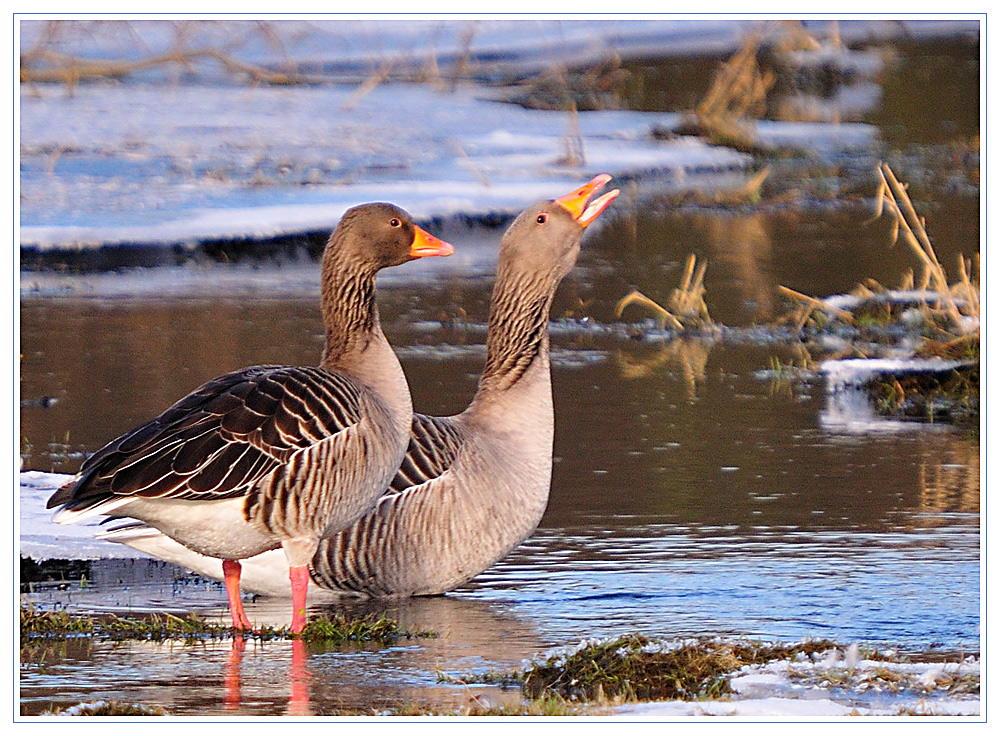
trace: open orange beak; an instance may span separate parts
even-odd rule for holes
[[[419,258],[431,256],[448,256],[454,254],[454,247],[450,244],[437,238],[421,228],[415,225],[415,232],[414,239],[411,245],[410,252],[411,257],[415,258]]]
[[[617,189],[607,192],[588,205],[588,200],[613,178],[609,175],[602,174],[593,178],[590,182],[568,194],[559,197],[554,201],[566,209],[584,228],[592,223],[601,213],[621,192]]]

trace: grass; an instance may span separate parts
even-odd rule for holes
[[[913,358],[939,358],[965,362],[970,365],[942,372],[897,371],[876,376],[866,387],[877,412],[883,415],[977,426],[979,422],[980,300],[980,270],[978,253],[974,258],[959,257],[956,279],[951,279],[935,253],[924,219],[918,216],[906,190],[887,164],[878,165],[879,181],[875,219],[887,212],[893,216],[892,245],[902,240],[918,260],[918,271],[905,271],[899,291],[895,294],[870,278],[850,292],[856,302],[848,310],[780,286],[779,293],[791,299],[793,307],[780,321],[790,322],[798,332],[809,326],[821,334],[836,333],[849,328],[854,336],[844,354],[836,357],[864,357],[881,354],[884,345],[897,342],[900,334],[918,336],[920,343],[912,352]]]
[[[193,613],[184,618],[170,614],[151,614],[139,617],[125,617],[112,614],[97,616],[71,614],[64,611],[40,611],[31,606],[22,606],[20,610],[20,630],[22,647],[28,640],[42,638],[63,638],[82,635],[117,640],[146,640],[161,641],[173,639],[224,638],[233,635],[233,629],[204,621]],[[263,631],[262,636],[274,635],[274,631]]]
[[[944,667],[937,671],[910,672],[898,655],[889,657],[874,650],[862,652],[856,645],[846,648],[828,640],[808,640],[792,644],[771,643],[747,640],[726,641],[718,639],[664,642],[633,634],[609,640],[581,642],[577,647],[551,651],[522,671],[480,673],[461,678],[441,677],[446,682],[520,686],[525,699],[520,708],[482,708],[481,715],[573,714],[583,704],[591,715],[595,709],[642,701],[677,700],[695,701],[724,699],[731,695],[730,678],[747,667],[763,666],[775,662],[787,662],[787,674],[795,681],[812,687],[891,691],[915,690],[919,692],[940,691],[955,695],[979,693],[980,674]]]
[[[942,372],[921,372],[889,374],[881,374],[869,381],[866,388],[879,414],[890,417],[920,419],[931,422],[943,421],[964,426],[978,427],[980,420],[980,368],[976,365]]]
[[[475,716],[523,716],[546,717],[561,717],[583,715],[584,711],[579,705],[570,702],[556,694],[550,694],[527,701],[517,706],[495,706],[476,700],[474,704],[468,708],[464,715]]]
[[[95,624],[93,618],[80,616],[72,616],[64,611],[50,611],[40,612],[31,607],[22,606],[20,610],[20,632],[22,643],[26,637],[64,637],[73,635],[90,634],[94,632]]]
[[[308,643],[317,644],[372,643],[390,645],[402,638],[408,639],[419,638],[436,638],[435,632],[424,631],[416,632],[403,629],[394,621],[386,617],[367,616],[359,619],[350,619],[338,614],[332,618],[320,617],[310,620],[299,636]]]
[[[745,665],[761,664],[780,659],[811,656],[837,647],[833,642],[819,640],[790,645],[778,645],[759,642],[690,641],[677,644],[658,642],[636,633],[611,640],[584,643],[569,652],[557,651],[534,663],[524,672],[474,674],[456,681],[508,685],[519,683],[529,702],[537,704],[552,701],[570,703],[581,702],[611,705],[629,702],[676,699],[695,700],[719,698],[729,693],[728,677]]]
[[[70,614],[65,611],[40,611],[31,606],[22,606],[20,610],[20,635],[22,648],[38,642],[71,637],[85,636],[115,640],[144,640],[149,641],[219,639],[249,636],[264,640],[291,638],[300,638],[312,645],[328,644],[367,643],[389,645],[401,638],[429,638],[436,635],[432,632],[415,632],[403,629],[395,622],[385,617],[368,616],[358,619],[349,619],[339,614],[333,617],[316,617],[309,621],[301,634],[291,634],[287,628],[261,627],[248,634],[230,627],[207,622],[194,613],[182,618],[168,613],[129,617],[111,614],[96,616]]]
[[[639,635],[630,635],[614,640],[586,645],[566,657],[558,655],[534,664],[524,677],[524,689],[532,698],[552,693],[568,699],[634,701],[673,699],[696,700],[717,698],[730,692],[727,676],[743,666],[828,650],[832,642],[818,641],[787,647],[760,643],[692,642],[676,646],[663,645]]]
[[[955,668],[925,669],[918,673],[911,672],[904,667],[894,666],[900,663],[890,660],[886,661],[867,666],[844,665],[825,668],[800,667],[794,662],[788,669],[788,675],[793,682],[804,687],[818,687],[826,689],[847,689],[857,692],[869,691],[895,693],[913,691],[923,694],[938,692],[952,697],[980,694],[981,676],[976,672],[959,672]]]
[[[910,670],[906,659],[872,650],[861,651],[856,645],[846,648],[830,640],[807,640],[790,644],[744,640],[705,639],[664,642],[633,633],[616,639],[583,641],[577,646],[551,650],[520,671],[489,671],[458,677],[439,672],[438,682],[460,685],[488,685],[520,689],[522,698],[520,703],[495,704],[492,695],[471,689],[468,704],[449,713],[416,704],[403,704],[377,715],[408,716],[446,715],[469,716],[521,716],[558,717],[600,714],[606,709],[632,702],[668,700],[697,701],[727,699],[732,693],[730,679],[745,668],[782,662],[782,669],[793,682],[805,687],[893,692],[946,693],[951,696],[976,695],[980,690],[979,672],[942,661],[939,667]],[[388,644],[400,636],[411,636],[383,618],[362,620],[364,625],[336,617],[345,629],[353,626],[354,635],[324,633],[324,640],[371,641],[379,638]],[[160,708],[100,701],[78,705],[46,715],[167,715]],[[65,616],[51,616],[50,621],[66,623]],[[314,632],[326,632],[326,627],[314,627]],[[347,711],[337,715],[358,715]]]
[[[774,74],[761,71],[756,59],[762,42],[759,36],[751,35],[731,58],[722,64],[713,78],[711,86],[694,112],[699,126],[713,143],[732,146],[740,150],[747,150],[754,137],[753,128],[747,121],[752,118],[758,117],[764,112],[767,93],[774,84]]]
[[[922,271],[918,284],[911,273],[908,277],[909,284],[922,291],[928,291],[935,296],[935,305],[923,304],[928,323],[946,322],[941,331],[954,337],[979,335],[980,314],[979,261],[978,253],[974,259],[958,258],[958,280],[951,284],[944,268],[938,259],[926,229],[924,219],[918,216],[906,191],[907,187],[898,181],[888,164],[883,163],[878,166],[879,182],[875,219],[887,210],[893,217],[893,245],[901,238],[918,258]]]
[[[793,395],[793,382],[813,370],[811,359],[806,351],[805,356],[800,358],[798,362],[794,360],[783,362],[776,356],[769,357],[769,368],[766,372],[770,380],[769,396],[774,397],[781,395],[791,399]]]

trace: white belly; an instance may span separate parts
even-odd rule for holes
[[[243,510],[245,499],[240,497],[218,501],[191,501],[162,499],[148,500],[138,498],[120,507],[120,513],[143,521],[199,554],[222,559],[243,559],[280,546],[280,540],[247,521],[244,516]]]

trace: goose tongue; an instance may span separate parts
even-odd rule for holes
[[[592,223],[601,213],[620,193],[617,189],[608,192],[592,202],[588,206],[588,202],[593,195],[612,179],[610,175],[602,174],[595,177],[588,183],[570,193],[558,198],[554,201],[564,207],[584,228]]]

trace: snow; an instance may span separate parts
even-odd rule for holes
[[[881,374],[904,373],[943,372],[966,366],[967,362],[937,358],[918,359],[914,358],[858,358],[854,359],[840,359],[823,361],[819,367],[819,372],[827,377],[828,391],[833,392],[842,391],[847,388],[860,386],[874,377]]]
[[[200,68],[197,82],[149,72],[128,81],[75,85],[24,84],[20,91],[20,241],[22,248],[80,248],[119,243],[162,246],[222,238],[265,237],[331,228],[346,208],[363,201],[390,199],[421,219],[517,212],[529,201],[553,196],[602,171],[618,177],[656,177],[677,188],[695,188],[707,173],[738,175],[751,165],[750,157],[691,138],[655,140],[651,130],[676,125],[678,115],[611,110],[580,112],[574,122],[566,112],[534,110],[484,99],[487,88],[460,85],[445,91],[431,84],[382,84],[361,96],[358,82],[390,56],[397,67],[424,61],[431,49],[443,59],[463,51],[464,34],[474,27],[472,51],[481,68],[500,67],[523,74],[535,64],[581,64],[609,54],[656,55],[733,50],[753,24],[747,21],[619,20],[589,21],[421,21],[389,24],[372,21],[286,21],[272,25],[276,38],[262,35],[258,24],[233,21],[187,27],[187,47],[211,46],[225,36],[227,52],[251,63],[315,65],[353,70],[353,80],[340,85],[251,86]],[[67,32],[72,51],[97,58],[164,53],[176,39],[171,23],[129,22],[127,34],[99,24]],[[761,122],[756,127],[762,145],[801,146],[821,155],[876,143],[876,129],[864,124]],[[898,23],[840,24],[842,38],[896,36],[905,30]],[[979,28],[977,22],[905,25],[910,34],[973,32]],[[21,24],[21,49],[32,49],[45,26],[29,21]],[[584,162],[576,166],[564,162],[578,124]],[[812,24],[822,34],[827,23]]]
[[[134,558],[142,556],[123,545],[114,545],[95,539],[95,534],[101,530],[101,519],[91,520],[80,524],[58,525],[51,523],[52,511],[45,508],[45,503],[50,495],[72,476],[38,471],[25,471],[20,474],[19,514],[21,555],[40,561],[50,559],[81,559]]]
[[[740,701],[706,701],[702,702],[676,701],[645,703],[622,707],[617,710],[618,714],[625,717],[658,718],[669,718],[703,716],[729,716],[753,718],[768,717],[788,719],[854,716],[859,714],[853,708],[839,704],[829,699],[796,700],[785,698],[763,698]]]
[[[912,715],[947,717],[952,716],[980,716],[980,700],[937,700],[933,702],[922,700],[915,701],[904,710],[896,709],[853,707],[839,703],[829,698],[807,698],[799,699],[775,697],[741,700],[692,702],[686,701],[651,702],[621,707],[615,710],[618,717],[630,720],[666,720],[700,717],[730,717],[738,719],[822,720],[850,717],[852,725],[864,716],[883,718],[887,716]]]
[[[825,431],[851,435],[885,433],[912,432],[916,425],[911,421],[891,419],[877,414],[863,385],[878,375],[899,373],[942,372],[966,366],[966,362],[936,358],[919,359],[908,356],[897,358],[862,358],[826,360],[819,365],[819,373],[826,378],[826,402],[820,417],[820,423]],[[921,423],[918,428],[924,433],[947,431],[947,425]]]
[[[112,243],[171,244],[219,238],[268,237],[289,233],[329,229],[346,209],[362,201],[394,201],[419,219],[459,215],[516,214],[527,203],[565,192],[595,173],[655,175],[681,183],[693,172],[740,172],[751,164],[748,156],[691,139],[656,141],[648,134],[653,126],[677,119],[670,115],[614,111],[580,113],[586,167],[562,165],[569,121],[566,113],[526,110],[516,106],[478,99],[470,89],[446,94],[416,85],[382,85],[350,109],[343,109],[352,88],[219,88],[208,105],[204,88],[131,85],[122,88],[90,84],[69,97],[60,89],[45,88],[37,97],[25,88],[21,98],[21,245],[37,248],[97,246]],[[873,135],[865,125],[855,136]]]

